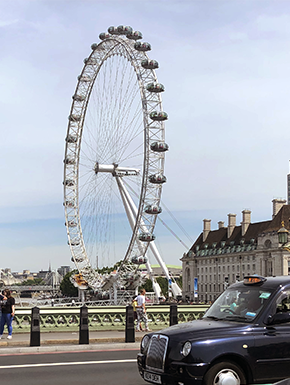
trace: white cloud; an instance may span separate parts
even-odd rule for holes
[[[2,28],[10,26],[19,22],[19,20],[17,19],[13,19],[15,20],[0,20],[0,28]]]

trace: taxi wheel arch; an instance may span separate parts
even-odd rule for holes
[[[223,360],[212,365],[205,375],[203,381],[203,385],[223,385],[223,383],[227,382],[226,379],[231,379],[230,383],[238,385],[238,384],[243,385],[247,384],[246,376],[244,371],[239,365],[232,361],[228,360]]]

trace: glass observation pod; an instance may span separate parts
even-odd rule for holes
[[[150,113],[150,118],[154,121],[163,121],[168,119],[168,115],[167,113],[162,111],[158,112],[156,111],[154,111]]]
[[[150,51],[151,49],[151,47],[150,43],[144,42],[137,42],[134,44],[134,48],[138,51],[143,51],[141,52]]]
[[[98,62],[96,58],[92,57],[90,58],[85,58],[83,62],[84,62],[84,64],[92,65],[96,65]]]
[[[118,32],[118,27],[111,26],[108,28],[108,32],[113,35],[120,35],[119,30]]]
[[[81,115],[72,114],[68,116],[68,118],[70,121],[77,122],[81,120]]]
[[[153,174],[155,175],[150,175],[149,177],[149,181],[154,184],[160,184],[165,183],[167,179],[166,178],[163,174]]]
[[[160,206],[156,205],[147,205],[144,210],[147,214],[160,214],[162,212],[162,208]]]
[[[77,225],[77,223],[75,221],[71,220],[72,221],[68,221],[68,226],[71,227],[76,227]]]
[[[157,152],[164,152],[169,150],[169,147],[167,143],[163,142],[153,142],[150,146],[151,150]]]
[[[70,186],[71,187],[75,185],[75,184],[74,180],[68,179],[65,181],[65,185],[68,186]]]
[[[134,256],[131,258],[131,262],[134,264],[138,264],[139,265],[144,264],[148,262],[148,258],[145,256]]]
[[[75,240],[71,240],[71,242],[68,241],[68,245],[69,244],[72,246],[76,246],[80,245],[80,240],[76,239]]]
[[[74,165],[75,163],[75,159],[68,157],[66,157],[63,162],[68,165]]]
[[[117,29],[120,35],[126,35],[133,32],[133,31],[132,27],[128,26],[121,25],[117,27]]]
[[[74,202],[72,201],[65,201],[63,204],[65,207],[74,208],[75,206]]]
[[[145,59],[147,60],[142,60],[141,62],[141,66],[146,69],[155,69],[159,68],[159,65],[157,61],[155,60],[149,60]]]
[[[72,135],[68,135],[66,138],[66,142],[71,143],[76,143],[77,141],[77,137]]]
[[[109,33],[103,32],[99,34],[99,38],[102,40],[104,40],[110,37],[111,35]],[[95,43],[91,45],[92,50],[95,50],[97,48],[97,44]]]
[[[166,91],[165,90],[164,85],[160,83],[152,82],[154,83],[149,83],[146,87],[147,91],[157,93]]]
[[[154,238],[156,238],[154,234],[146,233],[141,233],[138,237],[139,240],[145,242],[150,242],[154,240],[156,239]]]
[[[126,35],[128,39],[137,40],[142,39],[142,37],[143,37],[141,32],[139,31],[134,31],[130,33],[129,33]]]
[[[73,258],[72,256],[71,261],[74,262],[80,263],[84,261],[84,258],[82,257],[77,257]]]
[[[84,75],[79,75],[77,79],[81,82],[90,82],[91,80],[92,79],[88,76]]]
[[[81,102],[85,100],[85,96],[76,94],[72,96],[72,99],[75,101]]]

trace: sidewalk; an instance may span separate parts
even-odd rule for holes
[[[19,333],[13,334],[11,340],[7,340],[7,334],[4,334],[0,342],[0,355],[5,354],[45,352],[88,350],[131,349],[139,349],[140,342],[145,332],[135,333],[135,343],[125,343],[125,331],[89,331],[89,344],[79,345],[79,332],[44,332],[40,334],[40,347],[30,347],[30,333]]]

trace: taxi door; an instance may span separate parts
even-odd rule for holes
[[[254,329],[255,347],[253,348],[252,357],[255,361],[256,373],[255,377],[260,379],[273,380],[290,377],[290,291],[285,291],[279,294],[272,311],[272,317],[278,319],[288,320],[288,322],[278,323],[279,320],[264,327],[260,326]]]

